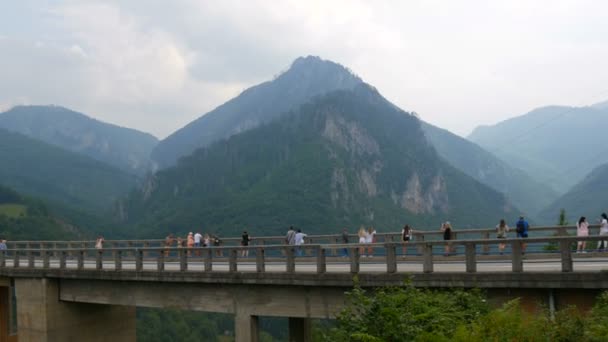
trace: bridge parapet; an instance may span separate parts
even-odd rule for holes
[[[439,241],[391,242],[368,244],[307,244],[299,246],[283,245],[265,245],[187,248],[127,247],[96,249],[92,248],[49,248],[11,249],[0,251],[0,270],[12,269],[49,270],[77,270],[155,272],[250,272],[262,274],[276,272],[293,273],[300,272],[321,274],[330,273],[415,273],[456,272],[473,273],[495,271],[497,266],[505,272],[525,272],[524,261],[545,260],[549,271],[575,272],[573,246],[578,241],[598,242],[606,238],[602,236],[584,237],[543,237],[523,239],[482,239]],[[575,254],[578,261],[600,260],[608,255],[602,252],[592,252],[585,254]],[[506,254],[494,252],[500,243],[511,247]],[[554,251],[548,252],[542,246],[553,246]],[[343,256],[336,257],[331,254],[338,250]],[[528,253],[524,254],[524,243],[528,245]],[[448,255],[442,255],[442,251],[449,251]],[[536,250],[531,251],[531,246],[537,246]]]

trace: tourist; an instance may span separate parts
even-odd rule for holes
[[[177,237],[177,248],[180,249],[184,247],[184,239],[180,238],[182,237]],[[179,251],[178,254],[179,256]]]
[[[444,249],[444,254],[445,256],[449,256],[452,251],[451,250],[451,245],[449,241],[452,240],[453,229],[449,221],[446,221],[446,222],[442,224],[440,229],[443,233],[443,241],[447,241],[445,246]]]
[[[403,245],[402,250],[402,254],[405,256],[407,252],[407,247],[406,243],[410,241],[411,239],[412,230],[410,226],[407,224],[402,228],[401,235],[401,240]]]
[[[7,250],[7,241],[3,239],[0,239],[0,250]]]
[[[214,234],[213,236],[212,234],[212,239],[213,247],[216,247],[216,256],[221,257],[223,256],[222,250],[218,247],[221,247],[222,242],[219,237],[219,236]]]
[[[104,240],[103,236],[99,235],[96,240],[95,247],[97,250],[101,250],[103,247]]]
[[[602,213],[600,223],[600,228],[599,235],[601,236],[608,235],[608,217],[606,213]],[[599,241],[598,242],[598,251],[603,252],[607,247],[608,249],[608,245],[606,240],[601,240]]]
[[[211,239],[209,235],[210,234],[205,234],[203,240],[203,246],[206,247],[210,247],[211,245]]]
[[[349,237],[348,230],[347,228],[343,228],[341,237],[342,243],[342,244],[347,245],[349,242]],[[348,257],[348,249],[345,245],[342,250],[342,257]]]
[[[248,247],[251,240],[251,239],[247,231],[243,231],[241,242],[241,246],[246,247],[242,249],[241,256],[243,257],[248,257],[249,251]]]
[[[295,245],[295,237],[296,233],[293,226],[290,226],[286,235],[285,242],[289,245]]]
[[[373,226],[370,226],[367,231],[365,237],[365,243],[370,245],[376,242],[376,231]],[[373,255],[373,250],[372,246],[368,246],[367,251],[368,257],[372,257]]]
[[[301,232],[301,229],[297,229],[297,231],[295,235],[295,244],[297,247],[297,248],[296,252],[298,256],[302,256],[303,254],[302,246],[305,242],[304,238],[308,235]]]
[[[577,223],[577,236],[580,236],[585,237],[589,235],[589,231],[588,224],[585,217],[580,217],[579,221]],[[577,249],[576,253],[586,253],[586,241],[578,241],[577,245]]]
[[[201,255],[200,246],[201,248],[202,235],[198,230],[197,233],[194,234],[194,247],[197,248],[196,253],[197,257]]]
[[[522,238],[523,239],[528,238],[528,234],[529,226],[528,222],[524,219],[524,216],[520,216],[519,220],[517,221],[515,226],[516,228],[516,233],[518,238]],[[526,249],[526,243],[522,243],[522,254],[525,253]]]
[[[175,241],[174,236],[171,232],[165,239],[165,254],[166,258],[168,255],[169,257],[170,249]]]
[[[499,239],[506,239],[510,228],[509,227],[504,219],[501,219],[499,223],[496,227],[497,237]],[[504,242],[500,242],[502,243],[499,243],[499,251],[501,255],[504,253],[504,250],[506,246]]]
[[[366,241],[365,239],[366,235],[366,231],[364,227],[362,226],[361,226],[358,232],[359,242],[360,246],[359,250],[359,254],[364,257],[365,257],[365,247],[364,245]]]
[[[188,251],[187,249],[187,254],[190,258],[191,254],[193,247],[194,249],[195,243],[193,232],[189,232],[188,236],[187,237],[187,245]]]

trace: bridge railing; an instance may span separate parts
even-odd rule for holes
[[[562,272],[574,272],[573,248],[577,241],[586,241],[592,243],[608,238],[608,236],[590,236],[586,237],[543,237],[523,239],[483,239],[440,241],[420,241],[404,243],[389,242],[372,244],[335,244],[331,245],[309,244],[300,246],[282,245],[263,245],[244,247],[174,248],[145,247],[93,249],[89,248],[25,249],[10,249],[0,251],[0,269],[14,268],[21,269],[96,271],[175,272],[281,272],[292,273],[297,272],[320,273],[343,272],[358,273],[435,272],[437,267],[442,266],[441,271],[476,273],[481,262],[510,263],[510,272],[524,272],[524,258],[533,257],[536,252],[524,254],[525,244],[529,245],[550,243],[556,245],[557,252],[546,257],[562,265],[556,269]],[[501,255],[487,255],[483,253],[485,247],[504,244],[509,246],[508,253]],[[465,252],[444,257],[441,252],[447,247],[460,247]],[[337,258],[330,256],[331,250],[339,250],[343,255]],[[580,260],[586,260],[605,253],[590,253]],[[374,257],[364,257],[371,247]],[[411,252],[403,251],[404,246]]]
[[[95,248],[95,240],[84,240],[82,241],[8,241],[7,245],[9,249],[49,249],[53,250],[66,249],[78,249]],[[152,239],[140,240],[135,239],[131,240],[106,240],[103,248],[165,248],[165,239]],[[452,240],[478,239],[492,240],[496,235],[496,228],[480,228],[474,229],[452,230]],[[576,235],[576,226],[539,226],[537,227],[530,227],[529,232],[530,236],[563,236]],[[306,240],[307,244],[337,245],[342,243],[342,234],[327,234],[325,235],[307,235]],[[413,241],[435,241],[443,239],[443,232],[436,230],[413,230]],[[285,236],[262,236],[251,238],[250,245],[255,246],[278,245],[285,245]],[[401,242],[401,232],[396,232],[376,233],[376,243]],[[222,246],[240,246],[241,237],[222,238]],[[334,248],[328,251],[328,256],[336,256],[340,254],[339,249]],[[349,242],[358,242],[358,235],[349,233]],[[463,252],[463,247],[459,245],[455,247],[458,252]],[[599,229],[599,225],[591,225],[591,231]],[[486,244],[484,253],[490,252],[490,247]],[[515,236],[515,231],[513,227],[508,235]],[[422,253],[422,249],[417,252]],[[311,255],[311,251],[306,252]]]

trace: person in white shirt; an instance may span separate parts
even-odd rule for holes
[[[295,235],[295,244],[297,247],[296,252],[298,256],[302,256],[302,249],[300,246],[304,244],[305,242],[304,238],[308,235],[303,233],[302,234],[301,229],[297,229],[297,231]]]
[[[365,243],[367,244],[371,244],[376,242],[375,240],[376,230],[372,227],[370,226],[367,231],[365,237]],[[373,249],[370,245],[367,249],[367,251],[368,257],[372,257],[373,253]]]
[[[602,213],[601,218],[600,225],[600,229],[599,236],[608,235],[608,216],[606,213]],[[598,250],[600,251],[604,251],[604,249],[608,248],[607,241],[605,240],[601,240],[599,241],[598,242]]]
[[[196,232],[198,233],[194,234],[194,244],[195,248],[199,248],[201,247],[202,235],[200,232]],[[197,257],[201,255],[201,251],[197,249],[196,253]]]

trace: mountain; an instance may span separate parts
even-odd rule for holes
[[[276,120],[222,140],[181,159],[177,165],[159,172],[140,190],[132,193],[123,204],[123,219],[136,225],[139,236],[164,236],[168,231],[181,232],[202,228],[205,232],[220,232],[225,236],[238,234],[245,228],[253,234],[283,234],[287,226],[294,224],[309,233],[338,231],[344,225],[353,231],[362,224],[375,226],[381,231],[400,229],[405,222],[420,227],[439,227],[440,221],[449,220],[459,228],[494,224],[498,219],[518,213],[506,200],[504,196],[457,170],[441,159],[426,139],[417,118],[392,105],[370,86],[362,84],[351,90],[338,90],[319,97]]]
[[[143,174],[150,170],[150,155],[158,140],[152,135],[135,130],[121,127],[99,121],[77,112],[58,106],[17,106],[6,112],[0,114],[0,127],[71,151],[79,153],[114,166],[130,173]]]
[[[73,239],[81,235],[77,228],[53,216],[45,204],[39,200],[25,197],[11,189],[0,185],[0,239],[17,240],[40,240]]]
[[[594,168],[608,161],[608,153],[605,149],[608,143],[608,108],[590,107],[568,107],[553,106],[536,109],[524,115],[504,121],[492,126],[483,126],[476,128],[468,138],[509,164],[526,172],[538,181],[552,186],[558,193],[563,194],[580,181]]]
[[[181,157],[189,155],[198,148],[206,146],[216,141],[258,126],[294,109],[307,102],[315,96],[324,94],[334,90],[343,89],[352,89],[363,81],[340,65],[330,61],[323,60],[318,57],[309,56],[296,59],[288,70],[273,80],[252,87],[244,91],[238,96],[197,119],[160,142],[153,152],[152,157],[161,168],[173,165]]]
[[[587,216],[589,223],[595,223],[603,212],[608,212],[608,164],[604,164],[596,168],[579,183],[549,206],[543,210],[540,216],[545,222],[554,223],[559,213],[560,209],[564,208],[572,223],[581,216]]]
[[[0,168],[0,182],[26,195],[38,197],[71,207],[91,211],[98,211],[108,210],[118,198],[127,193],[136,185],[135,177],[109,165],[82,155],[30,138],[18,133],[14,133],[0,128],[0,160],[3,164]]]
[[[534,180],[523,171],[508,164],[469,140],[462,138],[450,132],[422,121],[422,128],[426,136],[434,146],[439,155],[453,166],[482,183],[496,190],[505,194],[511,203],[515,203],[518,207],[532,217],[558,197],[557,193],[548,186]]]

